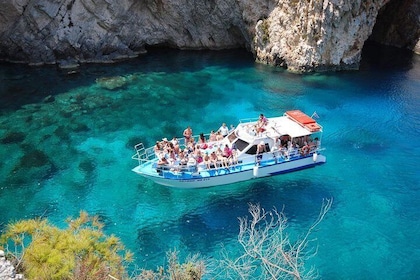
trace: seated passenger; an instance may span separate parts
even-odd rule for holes
[[[215,152],[213,151],[210,156],[210,160],[211,164],[211,165],[215,166],[213,167],[216,168],[218,167],[218,158]]]
[[[168,165],[169,163],[165,156],[162,156],[159,160],[157,164],[160,165]]]
[[[174,136],[172,140],[170,142],[175,146],[179,145],[179,143],[178,139]]]
[[[266,130],[266,126],[268,122],[268,119],[262,114],[261,113],[257,122],[257,133],[261,134],[263,132]]]
[[[208,169],[212,168],[211,167],[211,160],[209,155],[208,152],[206,152],[203,158],[203,161],[207,168]]]
[[[231,155],[231,150],[228,145],[229,144],[226,144],[223,151],[223,155],[224,157],[229,158]]]
[[[160,154],[162,150],[162,147],[159,141],[156,141],[156,142],[153,149],[155,153],[156,156],[158,157]]]
[[[206,143],[206,139],[203,133],[200,133],[198,142],[199,144],[203,144]]]
[[[310,150],[310,147],[306,141],[305,140],[304,145],[301,150],[301,155],[305,155],[309,154]]]
[[[233,147],[231,150],[231,155],[229,159],[229,163],[232,165],[234,165],[238,164],[238,152],[236,148],[237,147]]]
[[[217,139],[216,133],[212,130],[209,137],[209,141],[211,142],[215,142]]]
[[[228,162],[226,156],[225,158],[223,152],[220,147],[216,150],[216,153],[218,162],[220,165],[221,166],[222,166],[226,168],[228,168]]]
[[[205,137],[203,133],[201,133],[199,137],[198,145],[199,143],[199,148],[203,149],[207,149],[208,146],[206,142],[207,142]]]

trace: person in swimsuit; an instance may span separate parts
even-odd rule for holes
[[[185,139],[185,145],[187,145],[190,141],[193,134],[192,130],[190,126],[189,126],[184,130],[183,135]]]

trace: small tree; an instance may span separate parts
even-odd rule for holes
[[[206,272],[206,266],[205,261],[201,259],[199,254],[192,255],[186,258],[184,263],[180,263],[178,258],[179,252],[176,250],[172,251],[168,251],[167,254],[168,263],[166,269],[163,267],[159,267],[157,271],[147,270],[142,270],[141,274],[135,279],[140,280],[200,280]]]
[[[323,219],[332,206],[333,199],[324,199],[322,205],[320,212],[316,220],[304,235],[299,238],[296,242],[292,243],[285,229],[287,228],[287,220],[283,211],[279,212],[275,208],[271,211],[266,211],[258,205],[249,204],[249,211],[252,218],[239,218],[240,224],[240,228],[238,239],[240,245],[243,250],[242,254],[238,257],[232,258],[224,249],[222,263],[226,279],[257,279],[261,280],[266,279],[313,279],[317,277],[316,269],[312,267],[306,272],[304,265],[305,261],[315,255],[318,250],[308,248],[309,243],[315,240],[309,238],[312,232]]]
[[[44,219],[31,219],[9,224],[5,232],[0,238],[0,245],[5,249],[9,259],[14,260],[15,267],[30,279],[97,279],[124,278],[126,274],[124,265],[124,261],[131,261],[132,254],[126,250],[118,238],[112,235],[107,237],[102,231],[103,225],[99,222],[97,217],[90,217],[87,213],[82,211],[77,219],[68,219],[68,228],[60,229],[51,225]]]

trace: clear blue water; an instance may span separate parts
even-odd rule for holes
[[[259,203],[266,209],[285,208],[291,234],[303,233],[316,218],[323,198],[334,197],[334,206],[313,236],[317,238],[318,252],[306,265],[315,265],[322,279],[417,279],[420,275],[419,171],[420,149],[420,57],[406,52],[381,48],[364,51],[361,71],[351,72],[298,75],[254,63],[251,55],[243,51],[191,52],[156,50],[138,59],[114,65],[85,65],[79,74],[68,76],[51,67],[32,68],[20,65],[0,64],[0,224],[0,230],[10,221],[42,216],[59,226],[64,226],[64,220],[82,210],[99,215],[106,225],[105,232],[119,236],[127,247],[134,252],[136,259],[133,266],[153,268],[164,264],[166,251],[177,247],[183,255],[199,252],[208,257],[217,256],[222,244],[234,250],[238,231],[238,217],[247,215],[248,202]],[[196,134],[218,128],[222,122],[235,125],[240,118],[256,117],[260,113],[275,116],[291,109],[299,109],[309,114],[316,111],[324,128],[323,144],[328,163],[317,168],[270,178],[214,188],[195,190],[169,189],[146,180],[130,171],[137,163],[131,159],[134,144],[141,141],[148,145],[161,138],[180,134],[190,124]]]

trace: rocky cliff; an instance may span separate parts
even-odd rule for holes
[[[283,66],[293,71],[304,71],[357,68],[360,60],[362,47],[372,32],[379,11],[387,4],[389,0],[238,0],[91,0],[0,0],[0,59],[31,64],[74,62],[111,62],[124,58],[135,56],[144,51],[147,46],[165,46],[183,49],[216,49],[245,47],[255,54],[257,61],[273,65]]]

